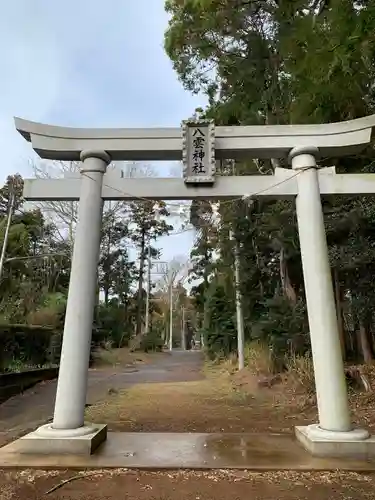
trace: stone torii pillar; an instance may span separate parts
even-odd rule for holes
[[[88,432],[93,430],[84,426],[84,416],[87,387],[87,375],[91,344],[93,313],[95,302],[100,241],[102,223],[103,201],[101,195],[104,173],[111,160],[109,155],[104,151],[86,150],[81,153],[82,166],[81,171],[81,187],[78,217],[78,221],[75,238],[64,330],[59,374],[54,415],[52,430],[63,430],[67,433],[74,428],[75,434]]]
[[[361,119],[326,125],[215,127],[206,121],[202,126],[188,123],[182,129],[72,129],[39,124],[16,119],[16,127],[43,159],[83,160],[82,178],[25,180],[24,199],[37,201],[60,200],[80,200],[80,220],[77,228],[64,337],[64,343],[53,425],[41,428],[24,438],[24,446],[40,452],[59,452],[62,446],[77,453],[89,453],[105,436],[105,426],[97,426],[95,431],[83,421],[93,306],[93,298],[99,242],[100,221],[103,200],[134,200],[138,198],[157,200],[206,199],[230,199],[246,196],[295,199],[308,312],[319,415],[319,424],[296,428],[296,435],[306,448],[315,455],[342,456],[375,455],[375,442],[366,430],[352,428],[349,410],[344,370],[340,347],[320,195],[333,194],[375,194],[375,174],[336,174],[333,168],[317,169],[317,154],[327,157],[357,154],[370,144],[375,121],[375,115]],[[208,142],[199,141],[212,168],[208,175],[187,173],[194,185],[187,185],[179,179],[114,179],[104,172],[109,160],[186,160],[192,153],[191,131],[196,126],[207,131]],[[293,169],[276,169],[274,176],[214,177],[214,159],[288,158]]]
[[[311,425],[306,428],[297,427],[297,436],[313,451],[319,451],[319,440],[334,441],[338,440],[352,442],[366,440],[369,436],[367,430],[357,429],[353,430],[350,416],[345,375],[339,336],[333,287],[329,262],[316,159],[319,155],[318,149],[311,147],[297,147],[291,151],[289,157],[293,170],[297,171],[298,193],[296,199],[296,207],[301,254],[313,359],[316,391],[319,417],[319,424]]]
[[[46,453],[67,452],[75,454],[91,454],[106,438],[106,425],[91,425],[84,422],[89,363],[96,289],[103,207],[102,191],[103,177],[111,160],[110,156],[104,151],[96,150],[85,150],[79,155],[82,160],[78,218],[75,237],[61,355],[53,422],[40,427],[29,439],[32,451]]]

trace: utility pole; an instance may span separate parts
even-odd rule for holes
[[[169,335],[169,350],[172,351],[173,349],[173,280],[171,280],[170,285],[169,291],[170,307],[170,316]]]
[[[165,329],[163,335],[163,339],[165,343],[165,344],[170,343],[168,339],[169,339],[168,332],[168,322],[166,319],[165,324]],[[150,259],[151,266],[150,264],[150,278],[152,274],[161,274],[165,275],[165,271],[158,271],[158,270],[157,266],[155,272],[151,273],[151,268],[153,267],[153,263]],[[155,264],[165,264],[167,267],[166,276],[169,276],[169,271],[168,262],[158,261],[154,261]],[[169,298],[170,296],[170,285],[168,281],[167,294]],[[151,282],[151,278],[150,279],[150,284]],[[148,300],[151,300],[151,296],[150,299]]]
[[[2,276],[5,258],[7,245],[9,237],[9,233],[11,224],[12,217],[15,203],[15,197],[13,183],[12,183],[10,187],[10,192],[9,205],[8,209],[7,222],[4,237],[1,253],[0,260],[0,280]]]
[[[145,324],[145,334],[147,335],[149,333],[150,313],[149,315],[150,305],[151,283],[151,246],[150,243],[148,247],[147,268],[147,277],[146,298],[146,303]]]
[[[238,353],[238,366],[239,370],[244,369],[244,327],[243,322],[242,299],[240,287],[240,269],[239,248],[237,240],[233,237],[233,233],[231,230],[230,235],[230,239],[234,241],[234,252],[235,260],[234,258],[235,281],[236,305],[237,331]]]
[[[186,350],[186,346],[185,327],[185,305],[183,305],[182,308],[182,321],[181,340],[181,346],[183,350]]]

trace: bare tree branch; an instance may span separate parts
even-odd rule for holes
[[[183,282],[187,277],[189,269],[190,261],[183,257],[176,257],[169,263],[162,277],[156,284],[157,288],[163,292],[167,292],[171,286],[174,287]]]

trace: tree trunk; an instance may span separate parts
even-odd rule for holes
[[[105,302],[106,306],[108,306],[110,290],[111,286],[111,272],[112,270],[110,265],[106,266],[104,261],[104,270],[105,268],[104,277],[104,286]],[[108,219],[108,223],[107,246],[107,253],[106,258],[108,263],[110,262],[111,242],[111,236],[112,236],[111,232],[113,220],[110,216]],[[109,211],[112,207],[111,201],[109,203]]]
[[[142,233],[140,255],[139,271],[138,290],[137,304],[136,327],[136,335],[140,335],[142,331],[142,315],[143,309],[142,305],[143,301],[143,282],[145,259],[145,232],[143,231]]]
[[[252,238],[252,246],[254,251],[256,262],[256,266],[260,274],[261,275],[262,275],[262,271],[260,263],[260,258],[258,248],[257,246],[254,238]],[[260,298],[263,298],[264,296],[264,288],[263,283],[261,279],[259,279],[259,286],[260,294]]]
[[[338,324],[338,328],[343,359],[345,360],[346,356],[345,333],[344,327],[343,308],[342,292],[340,286],[339,278],[339,274],[337,268],[333,268],[333,273],[334,287],[336,307],[336,312]]]
[[[207,331],[209,328],[209,313],[207,299],[207,294],[209,286],[208,277],[205,271],[203,278],[204,282],[204,288],[203,286],[204,292],[203,313],[203,317],[202,326],[205,333],[207,336]],[[208,260],[208,257],[206,253],[205,259]]]
[[[364,321],[360,321],[359,329],[357,330],[358,334],[358,341],[364,363],[371,363],[373,359],[373,355],[371,347],[368,336],[368,332]]]
[[[288,270],[287,262],[285,256],[285,252],[283,248],[280,251],[279,259],[280,263],[280,276],[282,288],[284,293],[289,300],[294,307],[297,302],[297,296],[295,291],[291,283]]]

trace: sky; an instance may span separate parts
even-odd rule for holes
[[[10,174],[18,172],[25,177],[32,177],[30,162],[38,160],[30,145],[14,130],[13,115],[30,120],[55,125],[79,127],[178,127],[182,120],[191,116],[195,108],[206,104],[203,96],[193,96],[183,89],[163,48],[163,39],[168,20],[164,7],[164,0],[108,0],[104,2],[91,2],[83,0],[66,0],[59,2],[48,0],[3,0],[0,10],[0,55],[1,67],[0,90],[0,143],[1,153],[0,172],[2,181]],[[176,255],[188,255],[194,235],[190,232],[158,240],[162,248],[164,260],[170,260]],[[168,164],[160,169],[160,176],[168,172]]]

